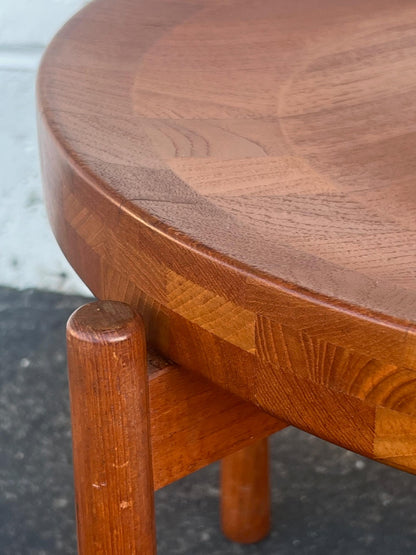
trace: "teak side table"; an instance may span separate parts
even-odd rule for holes
[[[416,3],[412,0],[316,0],[96,0],[79,13],[58,33],[44,56],[38,78],[38,118],[45,195],[52,228],[67,259],[100,301],[81,307],[68,321],[68,347],[79,549],[82,554],[150,554],[155,552],[153,491],[217,459],[222,459],[222,525],[227,537],[240,542],[259,541],[270,526],[267,436],[289,424],[363,455],[410,472],[416,472]],[[146,338],[152,350],[146,359]]]

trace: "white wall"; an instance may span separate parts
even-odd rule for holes
[[[54,34],[67,19],[85,4],[86,0],[0,0],[0,284],[20,288],[32,287],[65,292],[84,293],[89,292],[67,263],[56,244],[48,224],[43,204],[38,156],[35,117],[35,83],[36,69],[43,50]]]

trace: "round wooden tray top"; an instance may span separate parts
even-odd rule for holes
[[[74,17],[55,38],[43,59],[38,82],[39,124],[44,180],[49,214],[56,237],[73,266],[98,297],[125,300],[143,312],[151,339],[163,353],[293,424],[349,448],[407,469],[416,468],[416,325],[416,5],[413,0],[292,1],[280,0],[177,0],[97,0]]]

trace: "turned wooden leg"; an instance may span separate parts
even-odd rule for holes
[[[88,304],[77,310],[69,320],[67,328],[68,358],[73,440],[73,449],[79,552],[83,555],[107,554],[118,555],[150,555],[156,552],[152,469],[149,424],[148,386],[144,332],[141,320],[126,304],[105,301]]]
[[[221,515],[223,532],[230,540],[241,543],[253,543],[261,540],[269,533],[271,520],[270,515],[271,509],[269,475],[268,439],[265,438],[246,447],[222,459],[221,468]]]

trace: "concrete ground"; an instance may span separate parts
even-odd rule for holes
[[[356,555],[413,555],[416,551],[416,479],[412,476],[368,460],[294,429],[287,429],[272,437],[273,529],[269,538],[257,545],[243,546],[229,543],[218,529],[218,465],[214,464],[158,492],[156,498],[159,555],[279,554]],[[75,537],[68,396],[65,363],[64,328],[67,317],[76,307],[85,302],[85,298],[32,290],[20,291],[0,286],[0,554],[5,555],[75,554]]]

